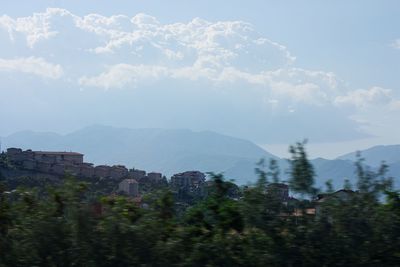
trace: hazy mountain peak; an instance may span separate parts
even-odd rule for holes
[[[379,145],[364,150],[358,151],[362,154],[360,155],[365,159],[365,163],[372,166],[376,166],[380,165],[383,160],[388,164],[397,163],[395,162],[400,162],[400,145]],[[352,152],[339,157],[338,159],[356,160],[356,152]]]

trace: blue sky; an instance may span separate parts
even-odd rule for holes
[[[287,144],[308,137],[313,155],[330,157],[352,149],[358,149],[377,144],[398,143],[400,106],[400,22],[400,3],[395,1],[127,1],[2,1],[0,20],[0,136],[26,129],[62,132],[68,132],[95,123],[130,127],[189,128],[195,130],[211,130],[251,140],[278,154],[284,154]]]

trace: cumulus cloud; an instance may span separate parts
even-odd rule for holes
[[[168,69],[162,67],[152,66],[138,65],[119,64],[110,67],[107,71],[97,76],[93,77],[88,77],[84,76],[79,80],[79,84],[85,86],[99,87],[104,89],[117,88],[121,88],[127,85],[130,85],[136,87],[143,80],[157,80],[168,73]]]
[[[77,24],[81,29],[89,31],[104,38],[104,44],[90,50],[99,54],[107,53],[116,54],[131,54],[131,58],[138,58],[150,62],[161,62],[168,66],[178,65],[203,67],[220,68],[228,66],[237,66],[260,70],[268,67],[273,67],[291,64],[295,59],[284,46],[261,37],[248,23],[238,21],[210,22],[197,18],[187,23],[161,24],[153,17],[143,14],[138,14],[128,21],[128,17],[119,17],[120,21],[116,27],[115,17],[107,18],[96,16],[95,21],[92,15],[77,20]]]
[[[394,104],[397,100],[394,98],[392,90],[379,87],[372,87],[368,89],[360,89],[348,92],[346,95],[340,96],[335,97],[335,104],[341,106],[346,105],[350,105],[354,106],[358,108],[367,108],[373,106],[385,106]]]
[[[63,72],[60,65],[51,66],[44,58],[49,57],[64,65],[69,75],[73,75],[79,85],[109,89],[118,88],[134,88],[166,79],[180,81],[207,82],[206,86],[223,88],[241,86],[249,91],[263,91],[267,104],[269,99],[280,100],[276,102],[291,105],[295,102],[317,105],[353,103],[358,107],[371,96],[384,95],[386,91],[348,91],[343,82],[330,72],[307,70],[295,66],[295,58],[284,45],[275,42],[258,33],[251,24],[241,21],[222,21],[212,22],[198,18],[185,23],[163,24],[154,17],[141,13],[131,17],[123,15],[104,16],[97,14],[78,16],[64,9],[48,8],[45,12],[37,13],[27,17],[15,18],[4,15],[0,17],[0,30],[7,34],[9,41],[17,43],[22,37],[28,50],[23,53],[36,55],[41,53],[41,57],[34,56],[7,62],[3,61],[3,69],[12,69],[16,64],[25,65],[20,71],[34,73],[49,77],[59,77]],[[52,45],[43,46],[46,42]]]
[[[312,105],[342,105],[348,103],[361,107],[377,98],[386,96],[388,92],[382,89],[359,90],[347,92],[343,82],[330,72],[307,70],[294,66],[295,58],[286,47],[259,34],[251,24],[241,21],[222,21],[212,22],[198,18],[185,23],[163,24],[154,17],[141,13],[131,17],[123,15],[104,16],[97,14],[89,14],[85,16],[78,16],[64,9],[48,8],[45,12],[37,13],[27,17],[15,18],[4,15],[0,17],[0,27],[8,36],[10,42],[17,42],[22,38],[31,54],[41,53],[42,57],[33,56],[9,61],[2,60],[3,69],[11,69],[38,74],[42,76],[56,78],[60,77],[63,71],[60,65],[52,65],[43,58],[50,55],[54,60],[67,64],[66,69],[75,73],[75,77],[79,85],[106,89],[121,88],[133,88],[166,79],[181,81],[207,82],[207,86],[223,88],[240,85],[247,90],[263,91],[267,104],[270,98],[279,102],[291,105],[296,102],[306,103]],[[43,55],[44,48],[48,51],[48,55]],[[53,45],[42,47],[47,42]],[[25,65],[21,69],[15,65]],[[397,39],[396,46],[400,44]]]
[[[211,22],[198,18],[186,23],[161,24],[155,17],[140,13],[132,17],[121,15],[107,17],[96,14],[77,16],[64,9],[50,8],[42,13],[36,13],[31,16],[14,19],[8,16],[0,16],[0,25],[9,35],[12,41],[19,34],[25,37],[27,47],[34,52],[37,45],[45,41],[55,41],[59,38],[68,38],[68,54],[74,48],[79,54],[70,54],[71,58],[77,56],[84,62],[91,54],[95,55],[90,73],[83,69],[77,82],[82,86],[88,86],[108,89],[129,87],[133,88],[165,78],[174,80],[207,81],[209,86],[230,86],[235,83],[240,83],[244,86],[261,87],[270,98],[287,98],[296,101],[318,104],[326,102],[337,86],[338,81],[334,74],[327,72],[305,70],[293,67],[295,59],[286,47],[259,34],[250,23],[239,21],[225,21]],[[45,48],[59,61],[65,62],[68,55],[63,55],[54,49],[64,49],[60,43]],[[85,35],[90,35],[90,41],[81,42]],[[79,69],[79,63],[71,69]],[[93,73],[97,69],[99,73]]]
[[[0,58],[0,71],[15,72],[19,72],[37,75],[45,78],[56,79],[60,78],[63,74],[63,70],[61,66],[53,64],[48,62],[42,58],[30,57],[26,58],[6,59]]]
[[[7,31],[9,35],[11,40],[14,40],[16,34],[20,33],[26,36],[26,40],[27,44],[32,49],[36,43],[43,40],[49,39],[57,35],[58,31],[54,27],[52,23],[54,18],[60,17],[73,16],[68,10],[53,8],[49,8],[43,13],[36,13],[32,16],[14,19],[6,15],[0,16],[0,26]]]
[[[394,110],[398,109],[400,102],[391,90],[378,87],[366,89],[353,90],[332,72],[306,69],[297,66],[296,60],[287,47],[260,34],[251,24],[241,21],[208,21],[197,17],[189,21],[165,24],[154,17],[141,13],[132,17],[124,15],[103,16],[98,14],[80,16],[60,8],[49,8],[43,12],[20,18],[14,18],[6,15],[0,16],[0,40],[3,48],[0,52],[0,71],[19,72],[55,79],[65,76],[58,88],[102,88],[111,96],[127,95],[145,99],[136,103],[138,113],[146,108],[144,101],[159,102],[157,107],[162,106],[167,98],[171,102],[160,112],[155,108],[153,119],[171,112],[170,118],[182,117],[180,127],[200,124],[199,120],[193,121],[194,111],[199,98],[207,104],[199,114],[204,117],[203,128],[212,128],[220,123],[213,115],[223,109],[226,114],[224,122],[228,123],[230,114],[235,118],[229,128],[220,130],[233,134],[266,125],[260,136],[265,134],[271,125],[286,124],[287,133],[292,135],[291,124],[297,129],[309,123],[306,119],[312,114],[316,125],[324,123],[327,117],[342,129],[351,129],[349,118],[356,110],[362,112],[372,106],[389,106]],[[334,126],[325,135],[340,136]],[[180,100],[186,107],[172,104],[176,99]],[[215,101],[215,108],[211,115],[210,101]],[[321,128],[313,124],[312,130]],[[400,47],[398,39],[394,46]],[[241,118],[240,124],[235,119]]]
[[[9,35],[14,40],[16,35],[21,34],[26,37],[26,45],[32,49],[41,41],[55,39],[62,36],[63,32],[73,30],[75,35],[82,33],[92,34],[92,41],[86,51],[98,54],[112,54],[115,59],[119,56],[143,63],[162,64],[169,66],[177,65],[219,68],[229,66],[233,66],[250,70],[261,70],[289,65],[295,60],[286,47],[261,36],[250,24],[240,21],[229,21],[211,22],[197,18],[187,23],[160,24],[155,17],[144,14],[138,14],[132,18],[122,15],[117,15],[106,17],[96,14],[91,14],[81,17],[75,15],[64,9],[50,8],[42,13],[36,13],[32,16],[14,19],[5,15],[0,18],[0,25]],[[80,42],[79,38],[73,38],[67,41],[73,46]]]
[[[285,101],[305,103],[315,105],[323,105],[330,104],[332,97],[338,94],[339,90],[337,85],[342,82],[332,73],[317,71],[311,71],[295,68],[281,69],[256,73],[245,72],[229,66],[218,71],[210,68],[200,68],[195,66],[176,68],[152,65],[142,65],[116,64],[118,65],[109,66],[106,71],[94,76],[84,76],[80,78],[79,83],[84,86],[97,87],[107,89],[117,88],[120,89],[126,87],[131,88],[135,88],[139,85],[144,85],[166,79],[205,82],[207,86],[214,87],[228,87],[242,85],[250,91],[249,86],[258,91],[262,91],[268,98],[275,99],[287,99]]]

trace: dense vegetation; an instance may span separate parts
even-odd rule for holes
[[[390,188],[390,179],[385,176],[386,170],[384,164],[378,173],[368,170],[360,159],[356,165],[358,179],[356,196],[346,201],[335,199],[324,203],[321,212],[317,216],[306,214],[305,209],[313,206],[312,200],[319,191],[313,187],[314,178],[313,167],[308,163],[302,142],[292,147],[290,188],[303,198],[294,207],[283,203],[266,189],[270,181],[279,182],[279,173],[272,160],[269,170],[264,170],[263,165],[256,169],[261,179],[253,186],[241,188],[241,196],[238,200],[230,195],[231,183],[224,180],[223,175],[213,175],[212,188],[206,198],[199,201],[182,212],[178,212],[173,194],[167,190],[154,192],[145,198],[150,207],[142,208],[128,198],[120,196],[93,197],[89,183],[69,179],[61,186],[47,188],[45,192],[30,188],[22,188],[10,193],[3,185],[0,190],[0,266],[218,266],[400,266],[400,194]],[[326,191],[333,191],[328,181]],[[294,209],[302,211],[296,213]]]

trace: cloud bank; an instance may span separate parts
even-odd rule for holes
[[[27,58],[5,59],[0,58],[0,71],[14,72],[18,72],[37,75],[45,78],[56,79],[60,78],[63,74],[63,70],[61,66],[57,64],[57,65],[48,62],[42,58],[30,57]]]
[[[368,118],[368,110],[372,107],[379,107],[383,110],[389,109],[395,116],[400,102],[393,90],[373,85],[369,88],[350,88],[346,83],[330,71],[305,69],[297,65],[296,60],[287,47],[261,35],[251,24],[241,21],[220,21],[212,22],[198,18],[185,22],[165,24],[151,16],[141,13],[131,17],[124,15],[104,16],[97,14],[78,16],[64,9],[50,8],[43,12],[26,17],[14,18],[6,15],[0,16],[0,41],[4,47],[0,53],[0,78],[10,88],[21,85],[9,77],[10,73],[17,75],[28,74],[54,80],[47,87],[58,90],[64,97],[62,102],[57,96],[37,95],[38,103],[50,103],[56,98],[62,108],[66,108],[68,99],[80,98],[80,103],[74,103],[76,113],[83,117],[82,122],[107,123],[98,118],[108,118],[111,122],[113,115],[127,122],[129,117],[135,118],[135,123],[123,126],[140,127],[152,126],[159,127],[175,127],[209,129],[253,139],[261,142],[290,141],[305,137],[331,141],[360,137],[370,134],[360,130],[359,122]],[[94,113],[83,111],[89,103]],[[273,127],[279,134],[270,133]],[[215,112],[219,114],[220,120],[216,120]],[[326,121],[333,124],[326,128]],[[40,82],[31,86],[42,86]],[[111,105],[109,99],[116,99]]]

